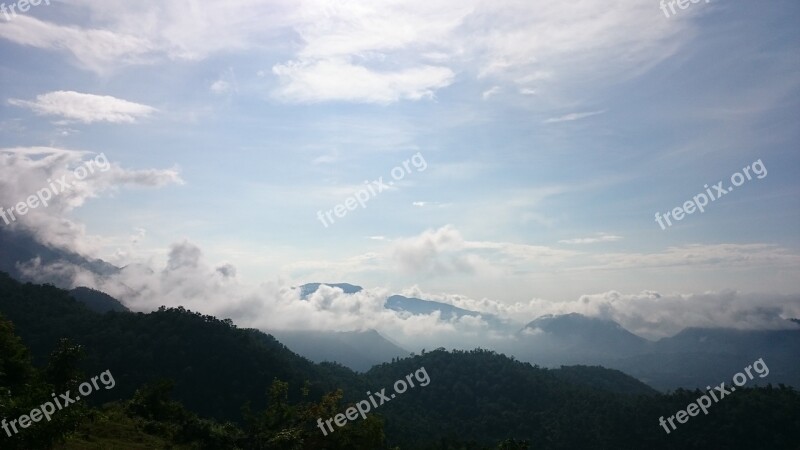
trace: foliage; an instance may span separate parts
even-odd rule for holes
[[[57,382],[57,387],[47,382],[47,377],[32,365],[28,352],[18,337],[14,333],[13,325],[0,314],[0,420],[13,421],[24,415],[29,415],[33,409],[51,400],[53,393],[63,393],[71,386],[70,382],[75,374],[74,369],[78,355],[77,348],[68,342],[63,342],[61,348],[52,355],[50,367],[61,368],[62,372],[55,370],[53,380]],[[17,449],[48,448],[55,443],[63,440],[70,431],[74,430],[85,413],[85,406],[78,403],[55,413],[49,422],[43,418],[37,423],[31,423],[28,428],[22,428],[18,422],[14,424],[19,432],[15,434],[14,427],[8,424],[8,432],[0,429],[0,447],[4,449]],[[65,378],[58,378],[62,375],[69,375]],[[56,387],[65,389],[58,391]]]
[[[289,383],[274,380],[269,392],[269,406],[263,414],[247,414],[247,432],[248,438],[244,446],[249,449],[312,450],[320,449],[343,450],[364,448],[378,450],[386,448],[382,420],[375,416],[368,416],[366,420],[353,421],[325,436],[317,426],[317,419],[325,420],[343,411],[345,407],[341,406],[342,390],[326,394],[319,403],[310,403],[306,401],[296,405],[289,404]],[[304,387],[302,396],[306,397],[308,390]]]
[[[65,448],[318,449],[540,450],[645,448],[650,449],[796,449],[800,436],[800,393],[784,385],[740,389],[666,435],[657,418],[673,415],[703,394],[699,391],[680,390],[666,394],[654,393],[623,374],[599,368],[545,369],[486,350],[452,351],[438,349],[376,366],[361,376],[335,363],[314,364],[296,355],[265,333],[235,328],[232,323],[178,308],[162,308],[150,314],[117,313],[97,314],[76,303],[68,294],[51,286],[21,285],[0,273],[0,311],[15,323],[0,319],[0,418],[16,418],[49,399],[56,386],[69,390],[85,374],[112,370],[118,386],[113,390],[97,393],[12,438],[0,435],[0,448],[47,448],[67,437]],[[317,419],[325,420],[345,411],[353,402],[366,398],[366,391],[391,393],[395,382],[425,366],[431,384],[412,388],[368,415],[324,436],[317,426]],[[117,402],[89,410],[91,399]],[[31,348],[36,369],[23,343]]]

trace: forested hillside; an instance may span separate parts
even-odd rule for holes
[[[193,448],[294,449],[614,449],[627,448],[670,449],[745,448],[796,449],[800,438],[800,395],[789,387],[742,388],[668,435],[658,424],[659,417],[673,415],[703,394],[698,391],[679,391],[663,396],[620,372],[594,367],[569,367],[558,370],[543,369],[486,350],[456,351],[436,350],[382,364],[361,375],[336,364],[314,364],[292,353],[268,334],[236,328],[231,322],[178,309],[161,309],[150,314],[91,311],[58,288],[19,283],[0,274],[0,388],[10,391],[10,401],[0,404],[1,418],[14,419],[48,398],[49,393],[109,369],[117,380],[114,389],[102,390],[48,424],[35,424],[12,438],[0,435],[1,448],[43,448],[64,438],[66,448]],[[316,423],[344,412],[351,405],[368,398],[367,392],[394,392],[394,384],[424,367],[430,383],[417,386],[372,410],[367,420],[355,420],[325,436]],[[53,378],[54,360],[61,369],[62,380]]]

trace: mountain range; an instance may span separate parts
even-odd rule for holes
[[[794,326],[798,320],[787,321],[787,330],[743,330],[719,328],[688,328],[673,336],[651,341],[632,333],[614,321],[573,314],[547,315],[534,319],[516,332],[516,339],[496,345],[493,349],[531,363],[549,367],[580,364],[598,365],[620,370],[660,390],[683,388],[701,388],[718,380],[725,380],[758,358],[764,358],[771,369],[768,382],[800,386],[800,326]],[[385,308],[409,314],[425,315],[438,312],[444,320],[466,316],[480,316],[500,332],[510,325],[494,316],[464,309],[440,302],[394,295],[387,298]],[[328,285],[332,287],[347,286],[351,292],[360,292],[360,287],[346,283]],[[322,284],[314,283],[301,287],[309,295]],[[358,354],[359,342],[350,341],[349,346]],[[385,354],[384,361],[389,361],[395,355]]]
[[[296,354],[272,336],[256,330],[240,329],[232,322],[178,308],[162,308],[148,314],[112,311],[113,302],[88,308],[68,292],[49,285],[23,284],[0,272],[0,348],[10,348],[11,354],[0,353],[0,368],[24,365],[25,352],[20,345],[28,348],[36,366],[48,377],[73,365],[70,361],[82,353],[85,357],[79,367],[81,374],[114,373],[115,388],[96,392],[72,416],[58,415],[63,431],[79,427],[79,432],[66,434],[68,448],[275,448],[385,450],[394,449],[547,450],[633,448],[664,449],[748,448],[793,449],[800,438],[795,422],[800,415],[800,394],[789,388],[767,386],[737,390],[735,398],[714,405],[712,414],[701,416],[668,437],[658,425],[658,417],[673,413],[698,397],[701,392],[681,390],[664,395],[620,371],[579,365],[548,370],[488,350],[450,351],[439,349],[377,365],[361,375],[334,363],[316,364]],[[367,416],[326,437],[318,431],[315,420],[328,418],[385,387],[390,394],[398,382],[424,369],[428,382],[409,390]],[[26,398],[21,386],[38,386],[39,378],[15,370],[12,378],[0,375],[0,389],[8,389],[12,402],[0,402],[0,417],[17,417],[41,402],[38,396],[51,392],[52,387],[42,386],[36,398]],[[46,447],[26,444],[25,438],[47,438],[42,434],[22,434],[17,441],[0,441],[14,449]],[[558,316],[544,322],[558,332]],[[569,324],[585,319],[572,316],[565,319]],[[110,300],[97,295],[98,303]]]
[[[559,367],[563,365],[598,365],[622,371],[660,390],[703,387],[718,380],[727,379],[755,359],[762,358],[770,365],[769,382],[800,386],[800,320],[787,321],[786,330],[741,330],[718,328],[688,328],[673,336],[651,341],[635,335],[614,321],[575,314],[541,316],[514,331],[513,324],[494,315],[469,310],[433,300],[393,295],[387,298],[384,308],[403,314],[424,315],[438,312],[442,321],[479,316],[492,328],[502,332],[513,332],[515,338],[494,345],[493,350],[516,357],[520,360],[547,367]],[[374,330],[344,332],[268,330],[292,350],[314,362],[337,362],[353,370],[365,372],[375,365],[408,355],[409,351]],[[0,271],[5,270],[16,279],[27,280],[20,267],[35,258],[44,263],[68,262],[100,275],[114,273],[120,269],[101,260],[90,260],[71,252],[39,244],[35,238],[18,231],[10,231],[0,228]],[[71,290],[70,294],[97,312],[128,310],[122,303],[102,292],[80,287]],[[359,286],[347,283],[311,283],[300,286],[301,299],[306,299],[324,285],[340,289],[346,294],[356,294],[364,290]],[[56,286],[69,287],[66,280],[55,275],[46,281]],[[430,342],[430,349],[438,346],[436,342]]]

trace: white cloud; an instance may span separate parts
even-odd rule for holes
[[[58,274],[73,280],[73,286],[82,285],[102,290],[119,299],[134,311],[151,311],[162,305],[179,306],[219,317],[232,318],[237,325],[265,330],[284,330],[353,331],[375,329],[410,349],[444,345],[456,348],[472,348],[486,343],[492,334],[484,320],[474,317],[443,320],[438,312],[427,315],[407,315],[384,308],[385,300],[391,293],[383,289],[367,289],[355,294],[344,294],[341,289],[323,286],[304,301],[300,300],[300,291],[285,279],[250,286],[235,277],[236,267],[230,264],[212,265],[207,262],[201,249],[191,242],[184,241],[172,245],[167,252],[167,263],[160,268],[150,264],[128,264],[117,274],[105,277],[98,276],[78,267],[62,263],[43,265],[38,261],[29,262],[21,269],[34,278]]]
[[[284,100],[296,102],[346,101],[354,102],[388,104],[404,99],[415,100],[433,97],[434,91],[452,84],[455,75],[449,68],[430,66],[421,66],[395,71],[374,71],[362,66],[354,65],[343,60],[325,60],[313,62],[303,62],[295,61],[273,67],[273,71],[281,81],[281,86],[274,95]]]
[[[455,273],[468,274],[479,274],[485,277],[492,277],[510,273],[521,264],[531,264],[546,266],[562,263],[569,258],[579,254],[576,252],[532,245],[502,242],[474,241],[465,240],[457,229],[450,224],[434,230],[428,230],[414,237],[394,241],[390,250],[392,259],[403,270],[410,273],[438,274],[443,275]]]
[[[491,97],[499,93],[502,89],[498,86],[493,86],[493,87],[487,90],[482,93],[482,98],[483,100],[487,100]]]
[[[600,111],[587,112],[577,113],[572,113],[558,117],[550,118],[542,122],[548,124],[551,123],[557,123],[578,120],[597,115],[602,114],[606,112],[604,109]]]
[[[120,273],[106,277],[99,277],[80,268],[61,263],[45,266],[34,260],[22,268],[33,277],[57,274],[71,276],[74,286],[82,285],[100,289],[121,300],[135,311],[151,311],[162,305],[180,306],[220,317],[231,317],[239,326],[259,328],[266,331],[279,329],[341,331],[375,329],[411,349],[436,346],[467,348],[512,338],[511,333],[529,321],[547,314],[579,313],[587,316],[613,320],[634,333],[653,339],[672,335],[688,327],[727,327],[741,329],[784,329],[790,326],[785,319],[800,316],[800,296],[784,295],[730,291],[662,294],[654,291],[626,294],[615,291],[583,295],[571,301],[553,301],[537,298],[529,301],[507,304],[490,299],[474,299],[463,295],[426,293],[416,286],[400,291],[403,295],[437,301],[470,310],[498,316],[511,321],[510,327],[498,333],[489,329],[485,320],[474,317],[444,320],[438,313],[427,315],[410,315],[384,309],[385,299],[393,293],[385,289],[365,289],[355,294],[344,294],[341,289],[323,286],[305,301],[300,300],[298,291],[288,279],[248,286],[236,277],[236,267],[230,264],[214,265],[206,263],[202,250],[194,244],[185,241],[171,246],[163,269],[141,264],[128,264]]]
[[[10,22],[0,21],[0,37],[4,38],[21,45],[47,50],[66,50],[77,60],[78,64],[89,70],[101,73],[105,73],[121,66],[146,63],[154,61],[155,44],[147,38],[125,33],[93,28],[82,28],[74,26],[65,26],[43,21],[30,16],[21,15]]]
[[[679,293],[663,294],[650,290],[629,294],[612,291],[602,293],[581,295],[575,300],[557,301],[535,298],[527,302],[505,303],[490,299],[475,299],[459,294],[440,294],[425,292],[416,285],[401,292],[405,296],[433,300],[465,309],[494,315],[523,325],[543,315],[576,313],[615,321],[631,332],[653,339],[673,335],[688,327],[727,327],[739,329],[784,329],[791,326],[787,319],[800,317],[800,296],[763,293],[746,293],[730,290],[695,293]]]
[[[664,250],[650,253],[601,253],[587,257],[588,266],[583,266],[578,270],[605,269],[679,268],[692,267],[758,268],[763,269],[769,267],[779,268],[783,270],[797,269],[800,265],[800,255],[790,249],[771,244],[753,243],[751,244],[694,244],[670,247]]]
[[[13,228],[20,227],[31,231],[45,244],[72,248],[79,253],[86,253],[84,226],[67,219],[68,213],[92,198],[117,190],[121,187],[145,187],[154,188],[183,183],[176,169],[160,170],[155,169],[141,170],[129,170],[112,161],[104,154],[88,158],[89,152],[46,147],[25,147],[21,148],[0,148],[0,207],[9,208],[30,197],[43,189],[50,189],[52,196],[47,205],[28,210],[27,214],[8,225]],[[94,158],[94,171],[82,180],[77,179],[73,170],[79,166],[89,167],[86,162]],[[56,180],[64,180],[69,186],[68,190]],[[0,219],[0,226],[6,226]],[[51,186],[56,186],[55,192]]]
[[[211,84],[210,89],[213,94],[217,95],[221,95],[226,94],[230,92],[238,92],[236,77],[235,71],[231,67],[222,74],[218,80]]]
[[[39,115],[58,116],[69,122],[80,122],[88,124],[94,122],[133,123],[142,118],[146,118],[157,111],[155,108],[109,96],[102,96],[71,91],[57,91],[38,95],[34,101],[11,99],[7,101],[12,105],[30,109]]]
[[[215,94],[223,94],[229,92],[231,89],[231,84],[226,81],[221,79],[216,81],[210,86],[210,90]]]
[[[28,262],[21,269],[31,276],[65,275],[73,280],[73,286],[84,285],[102,290],[118,298],[136,311],[150,311],[161,305],[181,306],[220,317],[231,317],[239,326],[255,327],[263,330],[284,329],[343,331],[374,329],[410,348],[441,346],[465,348],[511,338],[508,334],[494,332],[487,327],[486,321],[475,317],[445,320],[437,313],[421,316],[398,313],[383,308],[386,298],[393,293],[385,289],[366,289],[350,296],[335,288],[323,287],[305,301],[300,300],[298,291],[288,279],[251,286],[236,277],[236,267],[228,263],[208,264],[200,247],[184,240],[171,246],[162,268],[140,263],[127,264],[120,273],[102,278],[81,268],[62,263],[45,266],[37,261]],[[499,316],[512,322],[510,330],[542,315],[576,313],[613,320],[635,333],[650,338],[669,336],[687,327],[729,327],[743,329],[774,329],[787,327],[786,318],[800,317],[800,300],[799,296],[728,291],[662,294],[654,291],[626,294],[611,290],[603,293],[582,295],[571,301],[553,301],[537,298],[525,302],[505,303],[487,298],[477,299],[457,294],[430,294],[415,286],[401,291],[403,295],[438,301],[466,309]],[[550,249],[517,244],[465,241],[457,230],[450,226],[424,232],[419,237],[388,243],[402,262],[420,266],[425,270],[447,271],[468,269],[477,262],[458,252],[471,251],[489,251],[525,259],[558,258],[575,253],[552,254]],[[364,265],[386,265],[382,255],[372,254],[349,259],[351,274]],[[320,265],[331,277],[343,276],[329,271]]]
[[[590,243],[617,242],[622,237],[605,233],[562,241],[578,247],[549,246],[515,242],[468,240],[452,224],[438,228],[426,230],[419,234],[387,240],[385,244],[368,252],[329,260],[312,260],[296,261],[283,267],[284,273],[309,279],[397,278],[435,280],[438,284],[448,277],[467,277],[472,290],[493,291],[496,296],[507,299],[527,294],[533,281],[539,293],[547,289],[550,296],[557,292],[607,288],[608,280],[624,284],[625,289],[641,289],[656,284],[661,287],[671,284],[669,278],[686,279],[686,271],[738,270],[748,272],[747,277],[759,277],[762,270],[790,274],[800,271],[800,255],[791,249],[769,244],[736,244],[686,245],[644,252],[606,252],[594,250]],[[697,284],[683,283],[685,289],[695,289]],[[717,284],[719,290],[726,285]]]
[[[558,243],[569,244],[589,244],[601,242],[612,242],[617,241],[623,238],[620,236],[610,235],[602,233],[599,233],[596,237],[577,238],[563,240],[559,240]]]
[[[745,293],[730,290],[713,292],[680,294],[663,294],[653,291],[646,291],[636,294],[623,294],[616,291],[581,296],[574,301],[554,302],[537,299],[530,302],[527,307],[538,314],[562,314],[575,312],[589,316],[613,320],[632,332],[648,338],[671,336],[688,327],[726,327],[742,329],[784,329],[788,327],[787,319],[800,316],[800,298],[796,295],[782,295],[762,293]]]
[[[688,20],[669,23],[653,13],[651,5],[623,0],[610,0],[606,2],[579,1],[575,2],[552,2],[506,1],[482,4],[479,13],[481,27],[476,35],[474,30],[465,30],[473,33],[475,49],[481,56],[481,75],[507,78],[523,84],[539,79],[544,86],[553,86],[544,82],[544,73],[552,77],[552,81],[576,80],[590,76],[597,81],[602,80],[613,82],[615,77],[634,75],[669,56],[689,37],[680,33],[687,27]]]
[[[402,269],[410,272],[447,273],[455,272],[470,273],[476,270],[474,257],[462,253],[465,243],[460,233],[453,226],[446,226],[435,230],[428,230],[416,237],[399,240],[394,245],[393,256]]]
[[[294,26],[305,43],[298,56],[304,59],[324,59],[356,56],[365,57],[378,57],[402,50],[413,49],[425,49],[429,59],[446,59],[446,52],[453,44],[447,41],[464,20],[475,8],[474,3],[445,0],[437,2],[390,0],[378,4],[367,1],[355,1],[331,3],[324,0],[308,0],[300,3],[304,18]]]
[[[532,93],[531,83],[536,83],[536,93],[547,92],[560,83],[567,83],[591,76],[601,82],[617,82],[620,76],[635,76],[674,53],[690,37],[688,16],[666,21],[645,4],[632,4],[627,0],[610,0],[606,2],[552,2],[547,4],[514,0],[496,2],[458,1],[389,0],[379,4],[362,0],[332,3],[322,0],[239,0],[199,5],[192,0],[130,2],[125,0],[76,0],[66,7],[85,8],[89,26],[63,25],[21,16],[11,23],[0,23],[0,37],[35,48],[70,52],[81,66],[100,74],[133,64],[148,64],[170,60],[199,61],[217,53],[289,51],[290,56],[272,67],[281,84],[275,95],[287,101],[343,101],[385,103],[426,98],[462,77],[492,77],[499,88],[505,83],[513,84],[525,94]]]
[[[432,202],[428,201],[414,201],[416,202],[412,202],[412,206],[422,208],[433,207],[442,208],[451,206],[451,203]]]
[[[311,161],[313,165],[327,164],[331,164],[338,161],[340,158],[338,151],[334,151],[328,154],[321,155],[315,158]]]

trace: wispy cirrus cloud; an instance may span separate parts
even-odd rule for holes
[[[81,93],[72,91],[57,91],[39,95],[32,101],[17,99],[10,99],[8,104],[29,109],[39,115],[50,116],[59,116],[67,122],[80,122],[88,124],[95,122],[126,123],[134,123],[138,120],[149,116],[158,110],[152,107],[108,96]]]
[[[572,113],[557,117],[549,118],[542,122],[546,124],[573,121],[579,120],[593,116],[605,113],[605,110],[601,110],[597,111],[576,113]]]
[[[420,208],[442,208],[451,206],[451,203],[446,203],[426,201],[413,201],[412,206]]]
[[[592,269],[609,270],[655,268],[684,268],[689,266],[708,268],[738,268],[757,267],[761,269],[769,267],[793,270],[800,268],[800,254],[790,248],[773,244],[761,243],[752,243],[740,244],[726,243],[724,244],[692,244],[669,247],[661,251],[653,252],[604,253],[593,255],[590,261],[597,264],[581,268],[584,270]]]
[[[68,26],[40,20],[29,16],[21,15],[10,22],[0,22],[0,37],[24,46],[48,50],[67,51],[74,57],[78,65],[94,72],[104,74],[122,66],[154,62],[157,49],[156,44],[146,37],[120,31],[96,28],[85,28],[74,26]]]
[[[172,60],[200,61],[221,53],[286,49],[285,43],[291,41],[289,56],[270,67],[279,84],[273,96],[289,102],[341,101],[380,104],[427,98],[461,78],[490,78],[499,89],[509,84],[524,94],[544,92],[567,79],[605,74],[638,73],[669,56],[685,41],[686,22],[680,19],[667,23],[646,5],[632,5],[625,0],[611,0],[603,5],[562,3],[543,5],[513,1],[493,3],[447,0],[432,3],[421,0],[388,1],[378,5],[364,0],[332,4],[321,0],[238,0],[232,3],[211,3],[200,8],[193,0],[175,0],[167,3],[148,0],[132,3],[122,0],[75,0],[75,6],[86,9],[90,22],[84,25],[66,25],[23,16],[11,23],[0,23],[0,37],[22,45],[72,54],[79,67],[102,74],[136,64],[153,64]]]
[[[496,95],[501,92],[502,89],[498,86],[494,86],[487,90],[482,93],[482,98],[483,100],[487,100],[493,96]]]
[[[567,239],[563,240],[559,240],[558,243],[567,244],[589,244],[603,242],[612,242],[617,241],[622,239],[622,236],[611,235],[603,233],[599,233],[598,235],[593,237],[577,238]]]

